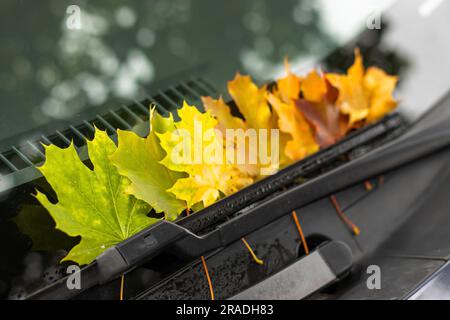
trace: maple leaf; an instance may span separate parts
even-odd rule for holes
[[[298,99],[296,102],[297,107],[311,125],[314,130],[315,139],[322,148],[333,144],[343,137],[347,131],[346,118],[340,114],[338,107],[335,105],[338,94],[337,90],[331,86],[327,79],[315,71],[311,71],[303,81],[301,90],[303,98]]]
[[[280,139],[285,154],[290,161],[299,160],[317,151],[319,146],[314,139],[313,133],[309,124],[294,103],[299,97],[304,79],[296,76],[291,70],[288,62],[286,58],[284,62],[286,72],[286,76],[278,80],[276,86],[271,93],[267,91],[266,98],[272,107],[277,117],[277,127],[286,135]],[[287,162],[282,160],[281,162]]]
[[[109,158],[116,150],[116,145],[108,136],[106,132],[96,129],[95,138],[87,142],[89,154],[94,170],[89,169],[86,165],[81,162],[73,143],[67,148],[61,149],[53,145],[46,147],[46,161],[39,169],[58,196],[58,203],[53,203],[42,193],[38,191],[36,197],[41,204],[45,207],[55,221],[56,228],[71,236],[82,236],[79,244],[75,246],[63,260],[73,261],[81,265],[89,263],[108,248],[124,240],[148,226],[158,221],[157,219],[146,217],[151,207],[143,201],[125,193],[131,182],[125,177],[121,176]]]
[[[164,212],[165,216],[167,220],[175,220],[178,216],[186,207],[186,202],[176,198],[175,195],[167,191],[177,180],[186,176],[185,174],[170,170],[159,162],[167,155],[160,145],[160,141],[157,135],[175,129],[172,114],[167,118],[160,116],[153,108],[150,113],[150,133],[146,138],[142,138],[133,132],[129,131],[118,130],[118,147],[111,157],[112,162],[117,168],[120,174],[127,177],[132,183],[127,187],[126,193],[133,195],[137,198],[143,200],[152,206],[156,212]]]
[[[304,99],[311,102],[320,103],[323,99],[327,91],[327,86],[325,81],[321,75],[313,69],[306,77],[303,81],[301,89],[303,94]]]
[[[393,99],[392,94],[396,86],[398,79],[397,77],[388,75],[381,69],[374,67],[370,67],[365,75],[364,84],[367,89],[371,94],[370,99],[370,109],[367,118],[367,122],[370,123],[378,120],[397,107],[397,101]]]
[[[273,93],[268,93],[267,98],[270,103],[278,115],[278,124],[281,131],[289,134],[291,138],[286,144],[284,150],[285,154],[292,160],[299,160],[319,150],[319,146],[314,139],[313,133],[308,123],[296,107],[294,102],[285,103]]]
[[[294,161],[299,160],[312,153],[318,150],[318,146],[313,139],[311,131],[303,116],[296,109],[294,101],[299,98],[303,79],[292,72],[287,58],[285,58],[284,63],[286,75],[276,81],[276,86],[272,90],[272,94],[269,92],[266,93],[266,98],[271,105],[274,111],[274,116],[275,122],[281,133],[279,142],[280,149],[284,151],[280,155],[280,166],[283,167]]]
[[[397,103],[391,96],[398,78],[386,74],[380,69],[373,67],[366,73],[363,64],[362,58],[359,50],[355,48],[355,59],[354,63],[348,70],[346,75],[332,74],[327,74],[326,76],[330,83],[339,90],[339,96],[337,101],[337,105],[342,113],[349,115],[350,126],[359,121],[367,119],[370,122],[378,119],[393,109]]]
[[[228,83],[228,91],[238,107],[239,110],[245,118],[245,122],[248,128],[263,129],[269,129],[274,127],[272,114],[269,106],[265,98],[266,88],[265,86],[258,88],[253,82],[249,76],[243,76],[237,73],[234,79]]]
[[[300,93],[302,79],[292,72],[287,57],[284,61],[286,76],[277,80],[277,85],[278,93],[284,102],[289,102],[298,98]]]
[[[177,111],[181,120],[175,123],[175,130],[157,134],[167,155],[161,162],[170,170],[187,173],[189,177],[179,179],[168,191],[175,194],[177,198],[187,202],[188,208],[192,208],[200,202],[205,207],[213,203],[220,198],[221,194],[228,195],[233,193],[254,181],[244,174],[233,165],[225,161],[223,136],[215,130],[217,121],[209,111],[202,113],[196,108],[184,102],[183,107]]]
[[[202,97],[202,101],[205,109],[210,112],[216,118],[217,122],[216,128],[220,131],[225,139],[226,149],[231,149],[238,150],[238,143],[237,139],[234,135],[231,137],[226,133],[227,129],[238,129],[247,130],[248,126],[241,118],[233,116],[231,113],[230,107],[224,102],[222,97],[216,100],[210,97]],[[245,151],[245,164],[237,164],[237,168],[244,174],[247,174],[255,178],[259,173],[260,168],[259,168],[258,164],[251,164],[249,160],[251,156],[250,153],[254,150],[247,145]]]
[[[246,129],[247,127],[243,120],[241,118],[233,116],[231,113],[230,107],[225,103],[222,97],[216,100],[211,97],[201,97],[202,101],[205,108],[205,110],[209,111],[218,121],[216,128],[220,130],[225,137],[226,133],[226,129]]]
[[[270,92],[265,95],[268,101],[277,115],[277,125],[280,130],[288,135],[282,143],[284,153],[291,161],[299,160],[319,150],[319,147],[314,138],[313,133],[309,124],[294,103],[299,97],[303,83],[303,79],[292,73],[287,59],[285,59],[285,63],[286,76],[278,80],[276,87]]]
[[[269,105],[265,97],[266,91],[266,86],[259,88],[253,82],[249,76],[243,76],[237,73],[234,80],[228,82],[228,89],[230,94],[233,98],[240,113],[244,116],[244,120],[232,115],[229,107],[224,102],[222,98],[215,100],[209,97],[202,98],[205,109],[209,111],[215,116],[218,121],[217,128],[225,135],[227,142],[227,146],[231,145],[241,153],[245,159],[244,164],[238,164],[237,167],[241,172],[255,178],[259,176],[261,172],[268,173],[272,173],[277,171],[284,158],[273,163],[266,164],[261,159],[256,146],[260,146],[267,141],[267,152],[269,157],[273,159],[271,152],[273,143],[281,144],[285,141],[284,136],[280,137],[279,141],[272,141],[270,129],[277,129],[277,115],[272,113]],[[256,138],[253,142],[255,144],[250,146],[250,142],[243,147],[239,145],[239,142],[234,135],[231,139],[226,134],[226,129],[243,129],[247,134],[250,130],[254,130]],[[287,83],[285,86],[286,92],[289,90]],[[255,162],[249,160],[253,158],[258,160]],[[265,141],[260,140],[262,136]],[[267,137],[263,136],[267,133]]]
[[[266,98],[267,87],[263,86],[259,88],[252,80],[249,76],[243,76],[237,73],[234,79],[228,83],[228,90],[243,117],[244,117],[246,129],[255,129],[258,137],[256,143],[259,148],[265,141],[260,140],[260,133],[265,133],[260,130],[267,130],[267,150],[273,150],[277,143],[279,148],[283,148],[283,144],[286,140],[284,135],[280,135],[278,141],[272,141],[270,129],[278,129],[277,123],[278,119],[277,113],[272,113]],[[280,164],[284,164],[284,157],[280,157],[277,163],[273,163],[265,164],[259,156],[258,163],[252,166],[246,165],[250,169],[249,174],[255,174],[256,172],[275,173],[279,168]],[[290,74],[283,83],[283,91],[287,96],[292,95],[295,90],[294,75]],[[251,148],[245,151],[249,158],[255,153],[255,149]],[[268,151],[270,157],[273,159],[273,155]]]

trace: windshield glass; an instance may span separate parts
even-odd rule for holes
[[[82,161],[91,169],[95,166],[86,153],[86,139],[91,139],[94,126],[106,131],[117,142],[117,129],[133,130],[142,136],[148,133],[149,105],[155,101],[158,112],[173,111],[184,99],[201,108],[200,96],[209,95],[216,99],[222,93],[227,104],[239,111],[238,103],[227,95],[227,83],[237,72],[250,75],[258,85],[269,83],[267,92],[273,93],[270,82],[285,74],[284,59],[288,57],[292,70],[301,76],[312,69],[329,72],[345,72],[354,60],[355,48],[359,48],[366,67],[375,66],[399,78],[394,94],[400,105],[393,116],[402,122],[389,139],[404,129],[403,119],[413,133],[432,126],[448,116],[450,108],[436,108],[414,126],[416,120],[450,92],[450,42],[446,31],[450,29],[450,1],[438,0],[247,0],[212,1],[208,0],[97,1],[77,0],[1,0],[0,5],[0,103],[0,288],[0,298],[22,298],[62,277],[64,265],[59,265],[60,258],[81,239],[69,237],[55,226],[54,220],[32,195],[37,190],[45,193],[51,202],[56,202],[59,196],[44,179],[36,167],[44,163],[46,152],[42,144],[52,144],[65,149],[73,140]],[[132,296],[146,290],[167,275],[177,271],[181,266],[171,260],[169,264],[162,263],[160,278],[148,277],[148,265],[126,276],[127,295]],[[308,129],[316,122],[323,127],[328,127],[336,141],[342,138],[340,110],[329,104],[323,109],[335,109],[329,117],[336,120],[334,128],[326,115],[309,112]],[[264,201],[281,194],[280,184],[273,183],[274,188],[256,187],[243,195],[254,194],[250,208],[261,203],[257,197],[264,195]],[[324,156],[314,161],[318,175],[348,163],[353,157],[341,156],[334,164]],[[341,194],[369,199],[365,192],[374,188],[369,180],[363,188],[343,190]],[[353,150],[351,156],[380,146],[376,141]],[[308,104],[296,104],[291,114],[308,114]],[[303,177],[287,181],[297,186],[312,177],[299,171]],[[296,247],[293,259],[298,257],[298,240],[292,241],[292,232],[285,233]],[[272,269],[264,268],[254,272],[261,276],[272,274]],[[168,170],[160,162],[149,170],[149,176],[157,169]],[[336,227],[336,235],[322,238],[339,240],[343,232]],[[123,120],[102,127],[97,124],[114,120],[114,116]],[[45,248],[48,242],[56,248],[39,250],[40,240]],[[202,84],[204,91],[189,85],[196,82]],[[21,216],[27,224],[23,227],[16,218]],[[369,93],[363,97],[372,100],[375,94]],[[352,199],[344,198],[352,206],[357,202]],[[384,181],[382,177],[375,182],[380,187]],[[316,233],[309,230],[316,245]],[[275,104],[268,101],[273,115]],[[39,218],[29,220],[23,213]],[[116,204],[106,198],[101,203]],[[356,133],[355,140],[360,136],[373,137]],[[302,92],[298,100],[306,100]],[[64,170],[72,166],[64,162]],[[274,232],[273,237],[278,242],[278,234]],[[348,126],[346,133],[356,128]],[[353,105],[361,105],[361,98]],[[114,293],[105,286],[109,295]],[[123,159],[131,158],[127,152]],[[225,182],[231,182],[217,174]]]
[[[315,1],[287,0],[282,3],[271,1],[242,1],[236,0],[217,2],[202,0],[178,0],[132,1],[125,3],[121,1],[77,1],[75,5],[68,1],[55,0],[37,1],[23,1],[7,0],[0,3],[1,29],[0,101],[2,106],[0,121],[0,141],[55,120],[73,120],[80,111],[127,99],[137,99],[151,84],[200,64],[214,64],[222,79],[230,79],[236,71],[249,74],[257,80],[271,79],[280,72],[283,59],[288,56],[293,66],[308,64],[325,56],[365,29],[367,18],[395,1],[325,0]]]

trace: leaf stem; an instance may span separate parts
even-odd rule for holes
[[[335,196],[333,194],[330,198],[331,201],[336,211],[344,223],[348,226],[355,236],[358,236],[360,233],[360,229],[345,215],[340,206]]]
[[[121,277],[120,291],[120,295],[119,297],[120,301],[123,301],[124,299],[124,286],[125,276],[123,273]]]
[[[252,258],[254,262],[260,265],[263,265],[264,263],[264,261],[258,258],[253,250],[248,243],[244,237],[240,238],[250,253]]]
[[[215,300],[214,293],[214,292],[211,279],[209,273],[204,256],[201,256],[201,258],[205,274],[207,279],[210,292],[211,300]]]
[[[296,211],[292,211],[292,216],[296,226],[301,239],[301,242],[303,246],[304,250],[307,256],[309,253],[309,249],[306,241],[300,224],[298,218]]]

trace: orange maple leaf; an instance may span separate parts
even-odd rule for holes
[[[273,108],[278,116],[278,126],[282,132],[289,134],[291,139],[288,140],[284,147],[284,154],[291,160],[299,160],[319,150],[319,146],[315,140],[310,126],[298,109],[297,109],[293,100],[287,103],[283,101],[275,93],[267,93],[267,99]]]
[[[302,97],[296,101],[296,105],[313,128],[316,142],[322,147],[326,147],[333,144],[343,137],[347,130],[345,116],[341,115],[338,108],[335,105],[338,94],[338,92],[322,75],[315,71],[311,71],[302,82]]]
[[[287,158],[286,162],[290,162],[302,159],[307,156],[319,150],[319,145],[315,142],[312,130],[309,124],[301,113],[297,108],[294,101],[299,98],[303,79],[294,74],[291,69],[287,59],[283,63],[285,64],[286,76],[276,81],[276,86],[271,92],[267,92],[266,97],[272,108],[276,117],[276,122],[277,126],[284,135],[281,145],[283,152],[283,156]]]
[[[349,116],[350,126],[359,121],[367,119],[367,122],[373,122],[389,112],[396,107],[397,102],[391,97],[397,81],[397,77],[388,75],[383,71],[376,67],[372,67],[366,72],[363,65],[363,61],[359,49],[355,49],[355,59],[354,63],[348,70],[346,75],[334,74],[327,74],[326,77],[334,87],[339,90],[339,94],[337,104],[341,112]]]
[[[302,79],[298,76],[292,72],[287,57],[284,61],[285,68],[287,75],[284,77],[277,80],[277,86],[278,92],[280,96],[284,102],[288,102],[293,99],[297,99],[299,96],[301,88],[301,83]]]
[[[371,92],[370,103],[370,108],[367,121],[369,123],[376,121],[397,107],[397,101],[391,96],[396,86],[398,79],[397,77],[388,75],[381,69],[374,67],[370,67],[366,72],[364,86]]]

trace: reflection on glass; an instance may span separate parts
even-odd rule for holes
[[[0,140],[55,119],[71,119],[83,109],[102,105],[112,100],[137,98],[149,84],[170,76],[177,75],[180,71],[205,62],[214,64],[224,79],[229,79],[237,69],[260,80],[272,78],[281,70],[280,65],[284,57],[289,57],[293,66],[315,60],[326,55],[361,29],[368,14],[392,1],[359,1],[355,0],[329,1],[285,0],[282,5],[274,1],[240,1],[236,0],[216,2],[201,0],[177,0],[133,1],[125,4],[121,1],[96,2],[77,1],[80,12],[80,29],[69,28],[67,22],[71,15],[66,9],[74,3],[58,0],[20,2],[9,0],[0,4],[2,25],[0,37],[2,44],[1,54],[3,63],[0,69],[0,95],[3,111],[0,120]]]

